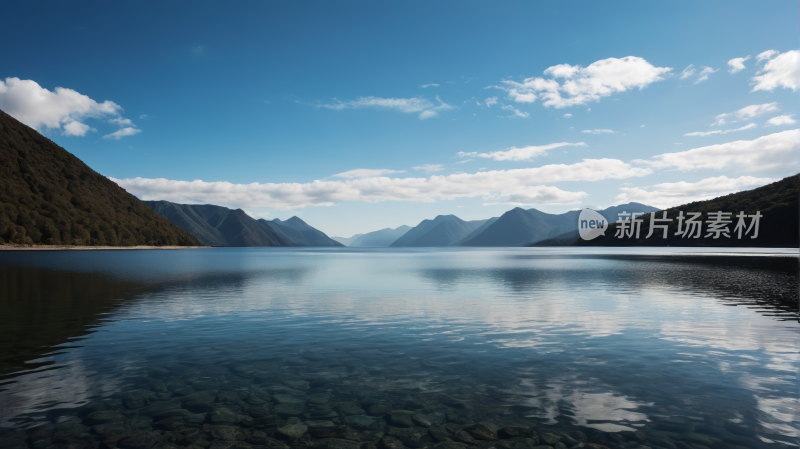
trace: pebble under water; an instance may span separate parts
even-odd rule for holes
[[[630,448],[697,449],[781,448],[797,446],[800,429],[797,374],[798,344],[798,257],[795,251],[708,252],[684,249],[541,249],[441,250],[227,248],[209,250],[0,253],[0,449],[148,449],[375,448],[502,449]]]

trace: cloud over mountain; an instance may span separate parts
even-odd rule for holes
[[[148,200],[162,199],[176,202],[221,204],[230,207],[267,207],[282,210],[307,207],[315,205],[328,206],[343,201],[362,201],[369,202],[392,201],[431,202],[438,200],[494,195],[524,197],[533,202],[568,202],[584,196],[583,192],[570,192],[542,184],[563,181],[595,181],[607,179],[623,179],[648,175],[653,172],[647,168],[639,168],[615,159],[585,159],[575,164],[555,164],[532,168],[453,174],[445,176],[434,175],[426,178],[397,178],[377,177],[335,181],[315,181],[307,183],[267,183],[235,184],[222,181],[214,182],[140,178],[118,179],[110,178],[128,191]]]
[[[57,87],[52,91],[42,87],[36,82],[32,80],[24,80],[14,77],[10,77],[0,81],[0,109],[28,126],[40,130],[44,128],[61,131],[65,136],[85,136],[88,132],[97,130],[82,122],[87,118],[95,118],[112,117],[111,122],[120,125],[126,124],[133,125],[130,121],[119,116],[123,109],[117,104],[108,100],[100,103],[72,89]],[[136,134],[127,131],[118,136]]]

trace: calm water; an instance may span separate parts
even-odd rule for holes
[[[105,433],[113,423],[125,435],[145,430],[160,438],[173,432],[172,445],[191,445],[190,431],[216,449],[225,438],[213,426],[239,428],[241,445],[266,445],[284,435],[274,429],[297,422],[324,427],[324,421],[339,427],[339,438],[389,445],[380,437],[394,434],[408,447],[432,445],[427,426],[443,429],[452,441],[463,441],[454,427],[476,422],[533,427],[543,445],[543,433],[582,430],[587,437],[605,438],[605,447],[726,448],[796,445],[800,431],[798,392],[798,251],[710,253],[689,250],[569,249],[430,250],[280,249],[249,248],[167,251],[53,252],[1,252],[0,259],[0,424],[0,447],[49,447],[70,444],[91,448],[106,437],[105,447],[117,447]],[[389,410],[413,410],[430,423],[413,422],[417,436],[401,435]],[[152,413],[154,405],[168,403],[186,415]],[[560,444],[570,447],[581,443],[564,436]],[[47,439],[29,435],[38,429],[46,429]],[[218,410],[238,416],[226,421]],[[72,425],[69,439],[59,430]],[[633,429],[649,439],[634,438]],[[314,441],[307,433],[300,441]]]

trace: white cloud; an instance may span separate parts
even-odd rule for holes
[[[572,116],[572,114],[568,113],[567,113],[563,115],[566,118],[571,118]]]
[[[641,163],[656,168],[676,168],[682,171],[701,169],[734,169],[752,171],[777,171],[796,170],[798,166],[798,155],[800,151],[800,130],[790,130],[767,135],[753,140],[743,140],[697,148],[682,152],[672,153],[667,153],[655,156],[649,160],[635,160],[634,163]]]
[[[596,134],[613,134],[617,132],[609,129],[595,129],[593,130],[584,130],[581,132],[585,133],[598,135]]]
[[[704,81],[708,79],[709,75],[717,71],[718,71],[718,69],[716,70],[706,66],[704,66],[702,70],[698,75],[698,79],[693,84],[697,84]]]
[[[792,118],[794,114],[784,114],[786,115],[777,116],[772,118],[768,120],[765,126],[776,126],[791,125],[797,122]]]
[[[428,84],[422,85],[419,87],[423,88],[434,87],[438,87],[439,85],[440,84],[430,83]]]
[[[776,56],[772,53],[764,59],[775,56],[764,64],[763,68],[759,71],[759,75],[751,79],[755,84],[753,91],[771,91],[779,87],[790,89],[795,92],[800,86],[800,51],[793,50]],[[761,56],[769,52],[765,52],[758,56],[761,60]]]
[[[475,155],[483,158],[490,158],[499,161],[521,161],[530,160],[535,157],[545,155],[549,150],[566,146],[587,146],[584,142],[574,143],[569,143],[563,142],[537,146],[528,146],[520,148],[514,147],[509,148],[505,151],[497,151],[489,153],[484,153]],[[463,153],[466,154],[475,154],[473,153]]]
[[[543,72],[553,78],[551,79],[536,77],[524,79],[521,83],[508,79],[502,80],[500,85],[494,87],[506,91],[509,98],[518,103],[533,103],[540,96],[545,100],[543,105],[563,108],[586,104],[617,93],[636,88],[642,89],[651,83],[662,80],[673,68],[655,67],[642,58],[631,56],[623,58],[610,58],[597,61],[584,68],[578,65],[562,64],[550,67]],[[563,84],[559,84],[558,79],[564,79]],[[562,93],[568,96],[562,97]]]
[[[335,177],[350,179],[357,178],[364,178],[382,176],[387,174],[400,173],[406,172],[402,170],[378,169],[355,169],[333,175]]]
[[[484,100],[487,107],[490,107],[498,103],[498,97],[494,96],[495,97],[490,97]]]
[[[735,113],[741,119],[750,119],[764,114],[778,111],[779,109],[776,102],[758,105],[752,105],[742,108]]]
[[[757,61],[758,62],[762,62],[761,61],[770,59],[779,53],[778,51],[774,50],[768,50],[761,53],[756,57]]]
[[[82,136],[92,129],[79,121],[88,118],[98,118],[109,116],[120,118],[119,113],[123,110],[120,106],[110,101],[100,103],[72,89],[57,87],[52,92],[42,87],[34,81],[10,77],[0,81],[0,108],[24,124],[37,129],[45,128],[59,130],[64,126],[64,135]]]
[[[88,131],[96,132],[96,129],[77,121],[73,121],[68,123],[63,126],[63,134],[67,136],[84,136]]]
[[[691,64],[688,66],[680,73],[679,78],[683,80],[688,78],[695,74],[695,70],[693,64]]]
[[[752,129],[758,126],[752,123],[736,129],[731,129],[723,131],[721,130],[717,130],[706,132],[695,132],[684,134],[684,136],[702,136],[702,137],[711,135],[720,134],[727,134],[733,132],[737,132]]]
[[[735,58],[728,61],[728,65],[731,67],[729,71],[732,75],[739,72],[746,68],[744,62],[750,59],[750,55],[742,58]]]
[[[729,178],[724,176],[703,179],[695,183],[684,182],[664,183],[642,188],[638,187],[623,187],[619,189],[623,192],[614,199],[617,204],[622,204],[630,202],[637,202],[661,208],[668,208],[693,202],[711,199],[733,193],[762,186],[775,181],[774,179],[745,176],[737,178]]]
[[[128,126],[135,126],[131,120],[126,118],[119,117],[108,120],[109,123],[115,124],[121,127]]]
[[[721,114],[715,117],[716,121],[709,126],[720,126],[728,123],[727,118],[734,116],[741,120],[748,120],[764,114],[780,111],[777,102],[772,103],[769,103],[757,105],[751,105],[744,107],[739,110],[734,112]],[[737,121],[735,119],[731,124]]]
[[[141,114],[139,118],[145,120],[143,119],[148,119],[149,117],[149,116],[145,114]]]
[[[369,97],[360,97],[355,100],[347,102],[338,101],[331,104],[320,104],[316,106],[329,109],[340,110],[350,108],[373,108],[393,110],[405,113],[420,113],[419,118],[424,119],[434,117],[438,115],[437,111],[453,109],[453,106],[445,103],[437,96],[435,97],[439,104],[437,105],[427,99],[419,97],[413,98],[384,98],[371,96]]]
[[[438,116],[437,112],[433,110],[427,110],[420,113],[419,118],[422,120]]]
[[[560,203],[576,201],[589,195],[584,192],[575,192],[565,191],[552,186],[543,186],[533,186],[524,188],[516,191],[508,195],[508,199],[513,202],[524,203]]]
[[[652,169],[636,167],[617,159],[585,159],[575,165],[557,164],[531,168],[432,176],[425,178],[396,178],[378,177],[331,181],[315,181],[308,183],[268,183],[234,184],[227,182],[182,181],[162,179],[133,178],[129,179],[111,179],[128,191],[146,200],[164,199],[181,203],[207,203],[239,208],[265,207],[280,210],[286,210],[311,206],[329,206],[342,201],[363,201],[368,202],[393,201],[431,202],[450,199],[493,195],[510,196],[518,193],[532,195],[528,188],[554,182],[569,181],[598,181],[608,179],[624,179],[652,174]],[[548,191],[542,190],[544,196]]]
[[[511,115],[507,115],[506,117],[511,118],[527,118],[531,116],[527,112],[523,112],[513,106],[509,105],[503,105],[502,109],[505,111],[511,111]]]
[[[523,112],[517,109],[510,105],[503,105],[502,108],[504,110],[511,111],[512,113],[513,114],[506,116],[509,118],[527,118],[529,117],[529,113],[525,112]]]
[[[418,166],[412,168],[419,171],[423,171],[427,173],[431,173],[440,171],[444,169],[444,164],[426,164]]]
[[[479,153],[475,152],[466,152],[461,151],[457,152],[457,157],[472,157],[477,155]]]
[[[139,133],[141,130],[135,128],[129,127],[125,127],[127,128],[122,128],[112,133],[103,136],[104,139],[112,139],[119,140],[123,137],[127,136],[131,136]]]

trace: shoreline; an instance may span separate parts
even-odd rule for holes
[[[27,245],[1,244],[0,251],[66,251],[75,250],[79,251],[104,250],[168,250],[191,249],[209,249],[214,247],[202,246],[149,246],[145,245],[129,246],[85,246],[63,245]]]

